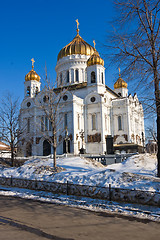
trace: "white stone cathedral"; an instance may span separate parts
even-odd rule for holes
[[[66,151],[77,155],[82,150],[88,154],[103,154],[117,152],[143,152],[145,138],[144,133],[144,120],[142,104],[139,102],[136,93],[134,96],[128,95],[127,83],[122,79],[120,73],[118,79],[114,85],[114,90],[110,89],[105,83],[105,73],[104,62],[95,48],[85,42],[79,34],[78,24],[77,27],[77,36],[59,52],[56,66],[57,78],[57,89],[66,89],[61,102],[64,106],[59,114],[63,119],[61,126],[61,135],[57,136],[58,145],[57,148],[57,154],[64,154]],[[21,105],[20,116],[20,128],[23,129],[23,135],[21,140],[20,149],[24,156],[35,155],[46,155],[53,153],[53,149],[47,141],[42,133],[42,124],[46,126],[45,130],[51,135],[52,133],[50,124],[45,116],[43,111],[37,106],[37,102],[41,102],[42,105],[47,103],[47,98],[46,89],[40,89],[40,76],[34,71],[34,59],[32,59],[32,70],[25,76],[24,89],[24,99]],[[68,144],[66,149],[66,140]],[[67,141],[66,138],[66,130],[67,132]]]

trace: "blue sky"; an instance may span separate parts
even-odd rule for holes
[[[93,40],[96,39],[96,48],[102,57],[105,51],[102,45],[105,41],[107,32],[111,31],[111,26],[110,22],[115,14],[111,0],[94,0],[68,1],[38,0],[16,1],[7,0],[5,1],[1,1],[0,14],[0,30],[1,34],[0,43],[0,80],[1,86],[0,91],[0,95],[10,90],[22,99],[24,92],[24,77],[31,69],[31,58],[35,58],[35,70],[40,76],[44,76],[45,62],[51,79],[56,80],[56,74],[55,69],[58,52],[74,38],[76,34],[76,24],[75,20],[78,18],[79,22],[80,34],[89,44],[93,45]],[[113,89],[113,84],[119,74],[112,71],[112,69],[106,69],[106,84]],[[105,65],[108,64],[106,60]]]

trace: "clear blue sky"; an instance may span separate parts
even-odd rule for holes
[[[106,38],[106,32],[111,30],[110,22],[114,14],[113,4],[112,4],[111,0],[89,0],[87,1],[83,0],[79,1],[73,0],[69,1],[59,0],[61,1],[47,0],[30,0],[18,1],[7,0],[5,1],[1,1],[0,14],[0,31],[1,35],[0,40],[0,84],[1,82],[0,95],[1,95],[9,89],[22,99],[24,92],[24,77],[31,69],[31,58],[35,58],[35,70],[40,76],[44,76],[45,63],[46,63],[48,71],[53,81],[56,79],[56,74],[55,69],[58,52],[76,36],[76,24],[75,20],[78,18],[79,22],[80,34],[89,44],[93,44],[93,40],[96,39],[96,48],[103,57],[104,49],[102,46]],[[106,84],[113,89],[113,84],[119,74],[114,74],[111,69],[106,69]]]

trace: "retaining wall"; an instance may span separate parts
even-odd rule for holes
[[[123,202],[134,203],[151,205],[160,206],[160,193],[158,192],[144,191],[125,189],[119,188],[112,188],[110,184],[109,187],[108,187],[91,186],[74,184],[68,182],[66,183],[49,182],[37,180],[22,179],[16,178],[10,178],[0,177],[0,184],[3,185],[7,186],[37,190],[47,191],[55,193],[60,193],[70,195],[74,195],[93,198],[104,199],[112,201]]]

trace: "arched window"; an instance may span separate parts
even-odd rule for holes
[[[38,87],[36,87],[35,96],[38,94]]]
[[[122,130],[122,116],[118,116],[118,130]]]
[[[78,82],[79,82],[79,73],[77,68],[75,71],[75,81]]]
[[[30,87],[28,85],[27,90],[27,96],[30,96]]]
[[[101,74],[102,85],[104,82],[103,75],[103,71]]]
[[[28,118],[27,121],[27,133],[31,132],[30,131],[30,118]]]
[[[70,79],[69,78],[69,71],[67,71],[67,82],[68,84]]]
[[[62,73],[60,73],[60,84],[62,84]]]
[[[91,83],[96,83],[96,79],[95,72],[93,70],[91,73]]]
[[[96,115],[94,113],[92,116],[92,130],[96,130]]]

